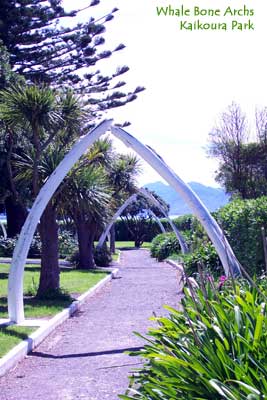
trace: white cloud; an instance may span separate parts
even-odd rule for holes
[[[183,4],[189,7],[197,5],[195,0],[177,1],[155,0],[102,0],[101,5],[94,8],[98,16],[116,6],[121,10],[116,14],[114,20],[107,25],[107,46],[114,46],[122,41],[128,47],[106,62],[102,62],[102,66],[108,73],[118,65],[127,64],[132,69],[125,77],[129,88],[133,89],[136,85],[144,85],[147,89],[136,102],[111,112],[116,121],[132,121],[130,131],[145,143],[152,145],[178,173],[186,181],[193,180],[215,185],[213,172],[216,168],[216,163],[205,158],[205,154],[202,148],[206,145],[208,135],[218,116],[234,99],[252,116],[256,105],[267,105],[266,75],[267,65],[264,39],[267,32],[265,17],[267,13],[267,4],[265,0],[251,1],[235,0],[235,2],[207,0],[201,2],[201,6],[213,8],[231,6],[236,8],[245,6],[255,9],[255,31],[251,32],[199,32],[179,32],[176,18],[156,17],[155,6],[172,4],[175,8]],[[148,169],[142,181],[147,183],[153,177]],[[84,0],[76,0],[75,6],[84,5]],[[70,0],[65,0],[64,4],[71,4]]]

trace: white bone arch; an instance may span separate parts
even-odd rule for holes
[[[112,226],[121,215],[124,210],[132,203],[137,200],[137,194],[133,194],[122,204],[113,216],[108,224],[102,233],[99,239],[97,246],[97,248],[101,248],[103,245],[109,233]],[[166,231],[164,227],[158,217],[154,214],[152,210],[149,210],[150,214],[155,218],[162,232],[165,233]]]
[[[60,163],[43,186],[34,202],[30,212],[23,226],[17,243],[14,250],[9,276],[8,287],[8,306],[9,318],[11,322],[20,323],[24,321],[23,294],[23,282],[24,268],[27,256],[33,237],[41,216],[51,198],[62,181],[74,165],[79,159],[96,140],[110,128],[113,120],[105,120],[91,131],[77,140],[73,147]]]
[[[5,226],[1,220],[0,223],[0,224],[2,231],[4,239],[7,239],[7,234]]]
[[[105,229],[102,233],[99,239],[97,246],[97,248],[101,248],[102,247],[111,228],[114,223],[117,219],[128,206],[129,205],[137,199],[137,194],[133,194],[122,204],[113,216],[112,218],[108,224]]]
[[[222,263],[226,276],[229,276],[230,272],[235,276],[241,275],[239,263],[221,228],[198,197],[188,185],[170,169],[160,156],[152,149],[144,145],[134,137],[121,128],[112,125],[111,129],[112,133],[129,147],[130,147],[164,178],[169,184],[183,199],[190,208],[192,212],[198,219],[207,233],[215,248]]]
[[[141,194],[151,200],[153,204],[155,204],[157,207],[163,214],[171,226],[176,236],[181,248],[182,253],[184,254],[188,253],[189,250],[184,238],[166,212],[158,200],[149,192],[146,189],[142,188],[139,190]]]
[[[143,188],[139,188],[138,191],[142,196],[148,199],[160,210],[171,226],[175,234],[180,245],[181,249],[184,254],[188,252],[188,247],[183,237],[162,206],[158,200],[149,192]],[[138,194],[134,194],[129,197],[123,205],[118,209],[101,235],[97,246],[98,248],[102,247],[110,230],[112,226],[116,221],[117,219],[128,206],[130,204],[136,200]],[[160,227],[163,233],[165,229],[161,222],[153,212],[149,210],[156,220]]]
[[[218,253],[227,276],[229,275],[229,268],[236,275],[241,275],[239,264],[230,246],[221,229],[209,212],[192,190],[175,174],[155,152],[140,142],[130,134],[118,127],[111,127],[113,120],[104,120],[94,129],[79,139],[57,167],[43,186],[34,202],[30,212],[24,224],[14,251],[9,275],[8,288],[8,309],[10,322],[20,323],[24,320],[23,297],[23,282],[24,268],[27,256],[33,236],[43,212],[56,190],[64,178],[79,159],[96,140],[110,128],[113,134],[125,143],[126,145],[131,147],[161,175],[181,196],[198,218],[212,241]]]
[[[148,211],[150,214],[156,221],[159,226],[159,229],[160,227],[162,233],[166,233],[166,231],[162,223],[158,217],[156,215],[150,208]]]

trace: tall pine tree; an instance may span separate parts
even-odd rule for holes
[[[126,83],[113,80],[126,72],[130,69],[126,66],[119,67],[111,76],[103,76],[100,71],[92,69],[99,61],[109,57],[115,52],[123,49],[125,45],[119,44],[114,50],[100,50],[105,42],[103,35],[105,31],[105,26],[107,22],[113,19],[116,8],[102,18],[96,21],[92,16],[86,23],[75,23],[77,15],[86,9],[100,4],[100,0],[94,0],[81,10],[66,12],[61,4],[61,0],[52,0],[48,1],[38,0],[0,0],[0,38],[10,54],[10,62],[13,70],[24,76],[27,80],[35,83],[42,82],[55,86],[64,85],[71,85],[75,92],[88,95],[88,101],[95,110],[103,110],[124,105],[128,102],[136,99],[138,92],[142,91],[143,87],[137,87],[133,92],[123,93],[118,89]]]
[[[11,82],[10,75],[11,70],[15,71],[17,76],[24,76],[27,82],[47,84],[54,87],[71,86],[75,93],[82,94],[90,107],[91,117],[107,109],[124,105],[128,102],[136,99],[138,93],[144,89],[139,86],[131,93],[124,93],[119,89],[126,84],[122,81],[117,78],[129,70],[127,66],[119,67],[111,76],[105,76],[95,69],[97,62],[111,56],[114,52],[124,49],[124,44],[118,45],[113,51],[100,49],[105,42],[104,35],[106,23],[113,19],[116,8],[102,18],[96,21],[93,17],[83,23],[76,23],[80,13],[100,3],[100,0],[93,0],[81,10],[66,12],[62,6],[60,0],[45,1],[41,0],[0,0],[0,28],[1,66],[5,73],[0,75],[0,88],[7,87]],[[16,212],[17,202],[13,195],[7,199],[6,209],[10,217],[8,227],[15,226],[8,230],[10,237],[18,234],[25,217],[24,213]]]

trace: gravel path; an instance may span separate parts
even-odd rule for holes
[[[124,393],[128,385],[128,373],[140,363],[140,359],[123,354],[125,350],[139,348],[144,342],[133,334],[133,330],[144,334],[153,323],[147,319],[155,312],[159,316],[167,313],[161,306],[165,304],[177,307],[178,297],[177,270],[165,263],[157,263],[149,257],[149,253],[145,250],[122,251],[120,272],[118,278],[112,281],[86,303],[78,314],[68,320],[56,330],[32,353],[13,370],[0,380],[0,400],[72,400],[80,399],[93,400],[118,399],[117,394]]]

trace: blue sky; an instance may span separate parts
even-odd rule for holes
[[[100,65],[104,72],[111,72],[119,65],[128,65],[131,69],[124,77],[130,90],[139,85],[146,86],[146,91],[140,94],[138,100],[111,113],[116,122],[131,121],[132,125],[126,129],[141,141],[153,147],[184,181],[196,181],[213,186],[217,186],[214,180],[214,172],[217,165],[215,160],[208,159],[204,148],[207,144],[208,134],[216,123],[221,112],[233,101],[240,103],[243,109],[248,113],[252,131],[254,120],[254,111],[256,106],[267,106],[267,61],[265,48],[267,4],[266,0],[229,1],[223,0],[183,0],[102,0],[100,5],[90,9],[83,14],[83,18],[89,15],[100,16],[116,7],[120,8],[113,21],[107,25],[106,48],[112,48],[122,42],[128,47]],[[178,18],[158,17],[156,13],[156,6],[165,6],[170,4],[177,9],[183,4],[190,8],[198,5],[204,8],[224,8],[230,5],[235,8],[246,6],[255,10],[255,31],[242,32],[206,31],[185,32],[178,29]],[[144,164],[140,184],[158,180],[159,176]],[[75,7],[82,7],[88,4],[87,0],[76,0]],[[64,0],[63,5],[71,10],[74,4],[71,0]],[[240,18],[245,22],[246,18]]]

